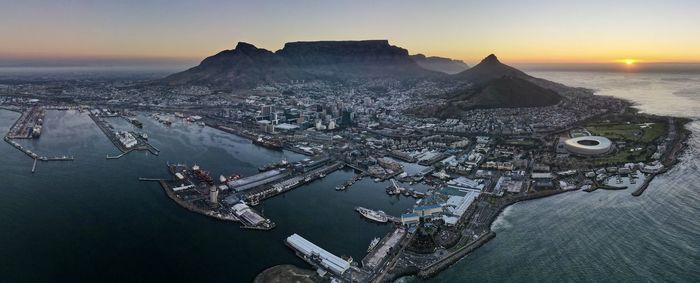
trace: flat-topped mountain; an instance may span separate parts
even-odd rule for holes
[[[426,69],[441,72],[448,74],[455,74],[463,71],[468,69],[470,67],[462,61],[448,58],[433,56],[428,57],[422,54],[415,54],[410,57],[420,66]]]
[[[274,52],[256,47],[250,44],[241,42],[232,50],[226,50],[205,59],[197,66],[185,71],[164,78],[162,82],[172,85],[192,84],[197,85],[208,85],[217,87],[238,88],[254,87],[262,83],[277,82],[287,82],[291,80],[343,80],[384,78],[405,79],[420,79],[440,76],[440,73],[421,68],[409,55],[407,50],[389,44],[388,40],[368,40],[364,41],[333,41],[293,42],[285,44],[284,48]]]

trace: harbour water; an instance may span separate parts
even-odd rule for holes
[[[117,160],[106,160],[106,155],[116,155],[118,151],[86,114],[75,111],[48,111],[41,139],[20,141],[38,153],[75,155],[74,162],[39,162],[36,173],[31,174],[32,160],[8,144],[0,145],[0,180],[0,255],[0,274],[3,282],[112,281],[172,281],[183,282],[224,280],[238,282],[250,281],[259,272],[270,266],[289,263],[306,266],[283,242],[284,237],[297,233],[330,251],[360,260],[374,237],[380,237],[392,230],[390,226],[370,222],[354,211],[354,207],[363,206],[397,215],[412,205],[415,200],[407,197],[388,197],[384,189],[388,184],[366,179],[357,182],[346,191],[338,192],[334,188],[352,177],[353,171],[338,171],[320,180],[264,202],[256,208],[278,223],[272,231],[255,231],[240,229],[236,223],[219,221],[187,211],[168,199],[157,183],[137,181],[139,177],[169,178],[165,162],[196,163],[216,176],[235,174],[250,175],[256,173],[258,166],[285,158],[292,161],[306,157],[294,153],[269,150],[252,144],[248,140],[206,127],[178,122],[167,128],[146,115],[139,117],[151,143],[162,151],[156,156],[143,152],[133,152]],[[20,114],[0,109],[0,131],[6,132]],[[120,123],[117,127],[128,127],[127,123]]]
[[[492,227],[497,234],[495,238],[430,281],[435,282],[627,282],[697,282],[700,278],[700,147],[700,89],[700,75],[696,73],[673,73],[547,72],[531,72],[532,75],[574,86],[580,86],[598,90],[598,94],[615,96],[635,102],[640,110],[647,113],[696,119],[686,126],[694,133],[679,164],[667,173],[656,178],[641,197],[630,196],[632,189],[617,191],[598,190],[591,193],[578,191],[513,205],[505,210]]]

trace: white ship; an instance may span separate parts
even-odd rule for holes
[[[368,219],[378,222],[382,223],[386,223],[388,220],[388,218],[383,211],[376,211],[369,209],[361,207],[357,207],[356,210],[357,211],[363,216]]]

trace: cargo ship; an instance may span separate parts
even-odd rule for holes
[[[371,220],[382,223],[386,223],[388,220],[388,218],[383,211],[376,211],[369,209],[361,207],[356,207],[356,211],[357,211],[364,217]]]
[[[289,166],[289,164],[287,160],[283,160],[281,161],[268,164],[258,167],[258,170],[261,172],[268,171],[274,169],[285,168]]]
[[[283,146],[281,142],[268,139],[264,139],[261,137],[258,138],[253,140],[252,143],[258,145],[266,147],[271,149],[275,149],[279,150],[283,149]]]
[[[142,122],[141,122],[135,118],[127,118],[130,123],[139,128],[142,128],[143,126]]]
[[[198,165],[194,165],[192,168],[193,171],[196,176],[202,181],[208,183],[206,184],[212,185],[213,183],[213,179],[209,174],[208,172],[201,169]]]

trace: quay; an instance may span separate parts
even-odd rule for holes
[[[120,139],[115,131],[114,131],[112,126],[108,124],[108,122],[98,116],[94,113],[89,113],[88,115],[93,121],[122,154],[115,156],[107,156],[107,159],[117,159],[125,155],[134,150],[143,150],[155,155],[159,155],[159,150],[138,135],[132,132],[124,133],[127,137],[131,135],[130,140],[128,145]]]
[[[4,140],[5,141],[28,156],[36,161],[74,161],[74,157],[70,156],[53,157],[41,156],[24,147],[18,143],[14,141],[9,137],[5,135]]]
[[[161,186],[169,197],[179,205],[190,211],[221,220],[239,222],[242,228],[257,230],[269,230],[275,228],[276,224],[269,219],[265,218],[259,213],[245,203],[241,201],[236,193],[231,194],[225,198],[219,196],[219,192],[226,192],[235,191],[235,187],[231,187],[232,181],[226,184],[214,185],[209,173],[196,165],[189,167],[183,164],[168,164],[168,170],[173,175],[173,179],[169,180],[150,178],[139,178],[140,181],[157,181]]]
[[[336,162],[327,166],[319,168],[304,174],[286,179],[271,185],[264,185],[260,187],[251,189],[245,194],[245,198],[253,205],[257,205],[261,201],[268,199],[293,189],[321,178],[343,167],[343,163]]]
[[[134,150],[132,149],[129,150],[125,152],[120,153],[120,154],[115,156],[111,156],[107,155],[106,158],[107,159],[118,159],[132,151]]]
[[[390,251],[395,249],[395,248],[402,240],[406,235],[406,228],[400,226],[390,232],[382,238],[378,244],[372,249],[368,253],[361,261],[363,268],[374,270],[378,268],[385,260]]]
[[[150,181],[159,182],[163,180],[164,179],[156,178],[145,178],[141,177],[137,180],[142,181]]]
[[[358,174],[353,177],[353,178],[349,180],[337,187],[336,186],[336,191],[343,191],[345,190],[364,177],[364,175],[360,174]]]

